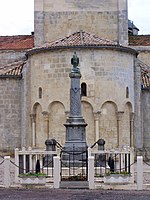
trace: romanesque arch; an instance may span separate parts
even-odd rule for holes
[[[101,108],[100,123],[100,137],[105,140],[106,144],[105,145],[106,148],[111,148],[109,149],[116,148],[118,145],[118,138],[117,121],[117,107],[115,103],[110,101],[108,101],[103,104]]]
[[[83,118],[84,118],[86,123],[88,124],[86,128],[86,135],[87,143],[88,145],[92,145],[95,141],[96,140],[94,130],[94,122],[93,109],[90,103],[86,102],[87,101],[82,101],[82,108]]]
[[[65,109],[63,104],[61,102],[55,101],[56,102],[52,102],[49,107],[49,138],[53,138],[57,140],[61,145],[64,145],[65,141],[66,129],[64,125],[64,124],[66,121]]]

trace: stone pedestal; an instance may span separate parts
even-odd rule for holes
[[[63,161],[64,160],[81,160],[85,159],[86,154],[83,153],[87,150],[86,137],[86,131],[85,129],[87,125],[85,122],[85,121],[82,116],[81,109],[81,103],[80,84],[80,80],[81,76],[79,68],[75,67],[77,68],[74,67],[69,75],[71,79],[70,98],[70,113],[68,118],[65,124],[64,124],[66,128],[66,141],[64,147]]]

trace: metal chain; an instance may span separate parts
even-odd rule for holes
[[[150,164],[144,161],[143,161],[146,165],[150,166]]]
[[[5,160],[3,160],[0,164],[1,166],[3,164]]]
[[[17,165],[12,161],[10,159],[10,163],[11,163],[16,167],[23,170],[27,170]],[[36,170],[31,170],[29,171],[34,172]]]

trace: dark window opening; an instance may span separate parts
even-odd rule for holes
[[[87,96],[87,87],[86,83],[82,83],[81,86],[81,96]]]
[[[39,97],[41,100],[42,96],[42,88],[40,86],[39,91]]]
[[[126,87],[126,98],[129,98],[129,89],[130,88]]]

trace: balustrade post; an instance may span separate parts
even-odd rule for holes
[[[10,156],[5,156],[4,159],[4,187],[9,188],[10,186],[10,180],[11,182],[10,177]]]
[[[19,181],[19,176],[18,178],[19,174],[19,150],[17,147],[15,150],[15,166],[16,164],[15,169],[15,183],[18,183]]]
[[[54,161],[54,172],[53,176],[54,182],[54,188],[56,188],[56,189],[60,187],[60,157],[56,156],[53,157]]]
[[[94,158],[95,157],[92,156],[88,157],[88,177],[89,185],[89,189],[94,189],[95,188],[94,181]]]
[[[137,190],[143,190],[143,156],[137,156]]]
[[[134,161],[134,148],[130,148],[130,162],[131,160],[130,165],[131,165],[130,169],[131,175],[130,182],[133,183],[134,183],[134,163],[133,165]]]

